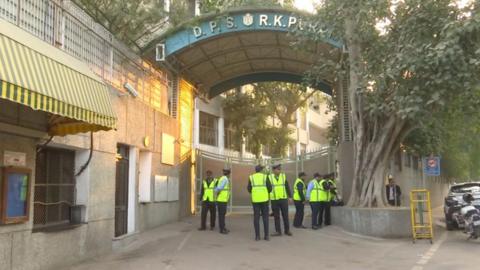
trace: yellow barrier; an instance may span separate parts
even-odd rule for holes
[[[418,239],[429,239],[431,244],[433,241],[433,232],[432,215],[430,199],[430,192],[426,189],[418,189],[416,190],[411,190],[410,195],[411,221],[412,228],[413,244]]]

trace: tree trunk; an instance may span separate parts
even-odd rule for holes
[[[349,99],[351,106],[351,111],[354,146],[354,174],[351,193],[348,203],[349,206],[364,207],[382,207],[386,206],[386,201],[384,197],[384,181],[389,162],[394,153],[399,150],[400,143],[411,130],[405,121],[395,115],[380,115],[370,116],[365,113],[363,92],[359,91],[362,87],[363,61],[361,57],[361,47],[356,35],[355,26],[355,15],[348,17],[345,23],[346,35],[349,57]]]

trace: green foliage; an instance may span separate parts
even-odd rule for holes
[[[360,49],[356,65],[359,80],[353,102],[354,113],[360,117],[356,125],[362,124],[368,132],[364,133],[366,141],[375,141],[374,128],[385,127],[384,123],[393,118],[396,124],[406,126],[399,137],[410,135],[405,143],[416,152],[423,154],[429,153],[444,154],[453,162],[465,164],[466,148],[460,144],[478,137],[478,128],[466,131],[472,125],[479,125],[464,120],[480,103],[479,87],[480,78],[480,15],[474,1],[463,9],[459,9],[453,0],[412,0],[400,1],[378,0],[334,0],[325,2],[311,22],[326,26],[337,36],[348,42],[347,46],[357,45]],[[350,76],[346,68],[352,63],[346,53],[340,63],[332,61],[320,63],[310,71],[312,77],[322,77],[332,71]],[[299,39],[319,39],[318,35],[307,32],[297,32]],[[355,24],[352,36],[346,34],[346,19],[353,19]],[[462,167],[458,166],[458,174],[466,170]]]
[[[103,25],[120,40],[131,46],[136,45],[138,40],[152,34],[164,25],[167,14],[164,12],[163,1],[155,0],[140,0],[136,1],[124,0],[76,0],[74,1],[98,22]]]
[[[262,145],[267,145],[271,150],[271,155],[277,157],[284,156],[288,147],[294,141],[289,137],[293,131],[291,125],[296,123],[295,116],[297,109],[304,107],[308,99],[317,92],[308,90],[305,86],[295,84],[274,82],[267,82],[253,85],[253,90],[242,93],[239,91],[227,96],[224,105],[225,116],[229,123],[232,123],[237,132],[235,141],[242,143],[242,136],[247,140],[251,151],[259,158]]]
[[[202,14],[204,13],[219,12],[223,11],[229,8],[236,7],[244,6],[261,7],[276,7],[274,6],[280,7],[279,0],[202,0],[200,4],[200,9]],[[285,0],[283,5],[289,6],[293,6],[293,0]]]

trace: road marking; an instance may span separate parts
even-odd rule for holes
[[[188,240],[191,236],[191,232],[189,232],[182,241],[179,245],[177,249],[177,251],[181,251]]]
[[[443,243],[447,238],[447,233],[443,233],[442,235],[430,248],[417,262],[415,266],[413,266],[411,270],[424,270],[423,266],[426,265],[438,250]]]

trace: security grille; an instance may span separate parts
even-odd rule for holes
[[[343,137],[343,141],[352,141],[351,117],[350,114],[351,109],[349,101],[348,78],[348,77],[345,76],[341,81],[341,89],[342,87],[341,96],[342,115]]]
[[[75,161],[75,152],[67,150],[51,148],[47,148],[40,151],[37,155],[36,162],[35,181],[34,204],[34,225],[37,227],[56,225],[70,222],[70,207],[74,204],[75,190],[75,179],[74,175]]]
[[[203,144],[214,146],[218,146],[218,118],[213,115],[204,112],[200,112],[199,119],[199,126],[200,130],[199,135],[199,141],[202,145]]]
[[[173,75],[171,80],[169,84],[169,94],[168,92],[169,98],[168,107],[170,116],[174,118],[177,118],[178,112],[178,101],[179,83],[179,79],[177,75]]]

